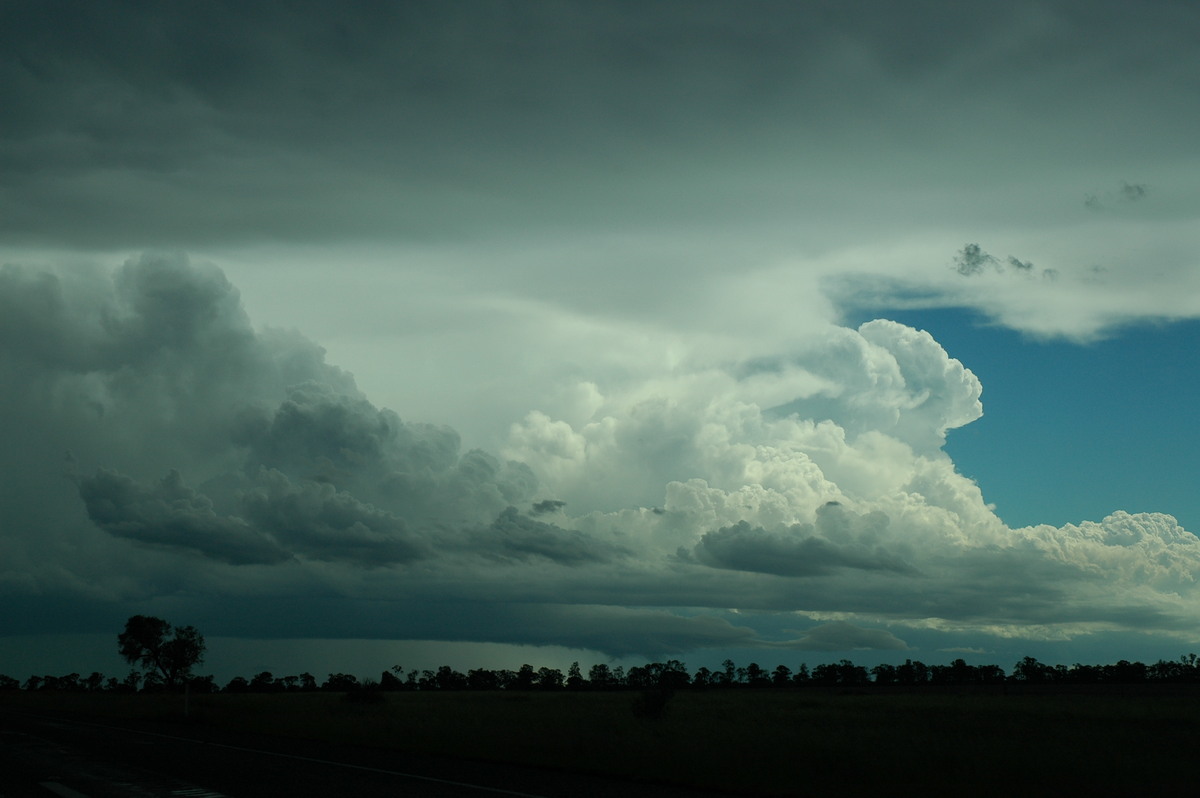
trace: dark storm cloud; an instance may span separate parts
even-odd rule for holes
[[[108,534],[165,548],[192,551],[221,562],[237,565],[278,563],[297,557],[371,567],[403,564],[434,556],[437,551],[475,554],[496,561],[525,561],[536,558],[568,566],[607,561],[627,551],[522,515],[513,507],[505,508],[488,526],[456,531],[444,526],[413,531],[403,517],[363,502],[326,481],[306,479],[292,480],[278,470],[261,467],[252,476],[224,475],[206,483],[222,505],[235,507],[231,514],[219,514],[211,497],[184,485],[178,472],[173,471],[157,483],[145,487],[128,477],[104,470],[80,481],[79,491],[91,520]]]
[[[429,544],[410,531],[402,518],[359,501],[355,497],[328,484],[309,481],[292,482],[281,472],[263,470],[258,474],[253,488],[240,492],[240,503],[246,519],[260,529],[268,531],[292,551],[317,560],[350,562],[365,566],[378,566],[409,562],[429,555]]]
[[[497,557],[521,560],[539,558],[570,566],[610,560],[625,552],[616,547],[592,539],[578,531],[564,529],[523,515],[515,507],[509,507],[500,513],[487,528],[474,535],[473,549],[480,552],[494,551]]]
[[[847,511],[839,505],[831,503],[818,508],[815,524],[797,524],[777,534],[752,525],[745,521],[704,534],[691,552],[696,560],[712,567],[794,577],[807,577],[828,575],[840,569],[893,572],[915,576],[916,569],[896,554],[886,550],[879,542],[880,535],[888,525],[887,517],[878,512],[862,516]]]
[[[17,475],[29,469],[21,462],[70,450],[78,500],[96,527],[115,537],[237,565],[280,563],[296,557],[361,565],[396,565],[429,556],[436,529],[479,528],[494,523],[510,554],[556,556],[547,528],[495,522],[506,506],[527,502],[538,486],[528,468],[476,450],[461,455],[459,437],[451,428],[409,423],[366,402],[347,374],[324,363],[322,350],[294,333],[252,330],[233,287],[215,267],[193,265],[184,257],[147,255],[129,261],[112,275],[84,270],[57,273],[7,266],[0,272],[0,360],[9,441],[22,445],[4,450],[4,471]],[[45,513],[36,497],[16,498],[5,509],[12,529]],[[593,552],[564,533],[556,538],[561,559],[580,558]],[[449,544],[461,548],[461,539],[449,535]]]
[[[211,266],[193,265],[181,255],[146,254],[131,260],[113,277],[84,268],[62,274],[10,264],[0,267],[0,299],[4,304],[4,323],[0,331],[9,347],[9,355],[37,363],[39,367],[75,373],[122,369],[160,372],[171,367],[177,356],[185,356],[174,371],[191,369],[216,370],[221,359],[229,370],[240,367],[252,334],[237,293],[219,270]]]
[[[454,466],[458,458],[460,443],[458,435],[451,428],[402,422],[394,412],[376,408],[363,398],[341,394],[324,383],[307,382],[289,388],[287,398],[268,414],[256,419],[247,419],[243,440],[250,446],[249,459],[256,464],[310,475],[314,478],[337,482],[384,469],[407,471],[444,471]]]
[[[140,485],[128,477],[101,469],[94,476],[80,480],[79,492],[91,521],[111,535],[158,546],[190,550],[219,561],[237,565],[278,563],[290,559],[289,553],[270,538],[238,518],[221,517],[215,512],[209,499],[183,484],[178,472],[172,471],[158,483],[149,487]]]
[[[278,470],[353,491],[368,500],[390,506],[404,506],[406,517],[473,520],[489,517],[507,505],[525,500],[536,488],[536,481],[527,467],[516,462],[502,462],[481,449],[460,453],[460,436],[450,427],[403,421],[391,410],[377,408],[360,396],[349,395],[323,383],[310,381],[288,388],[286,400],[263,413],[243,415],[235,441],[248,447],[247,465]]]
[[[385,506],[402,507],[407,518],[481,520],[509,504],[525,499],[536,488],[532,474],[521,464],[502,462],[479,449],[460,454],[460,436],[450,427],[402,421],[392,410],[380,409],[360,397],[343,393],[321,383],[307,382],[288,388],[286,400],[264,412],[243,417],[236,441],[248,447],[246,460],[248,467],[266,467],[338,487]]]
[[[558,500],[543,500],[533,504],[530,511],[534,515],[539,515],[556,512],[565,507],[566,503]]]
[[[911,566],[879,552],[849,549],[811,535],[811,530],[795,527],[787,535],[770,533],[760,527],[752,527],[744,521],[733,526],[706,533],[693,551],[698,561],[716,567],[786,576],[808,576],[825,575],[839,568],[912,572]]]

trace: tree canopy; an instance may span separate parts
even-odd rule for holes
[[[166,621],[157,617],[136,615],[127,620],[124,632],[118,635],[119,652],[124,659],[132,664],[141,666],[170,686],[176,686],[185,682],[191,674],[192,668],[203,661],[205,646],[204,637],[192,626],[173,627]]]

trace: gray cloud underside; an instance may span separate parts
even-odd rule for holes
[[[887,526],[887,518],[880,512],[865,518],[846,513],[839,505],[827,504],[817,510],[816,525],[797,525],[780,534],[773,534],[760,527],[752,527],[745,521],[704,534],[694,550],[696,559],[710,566],[785,576],[823,576],[839,568],[917,574],[916,570],[899,556],[875,544],[881,528]]]
[[[290,237],[294,240],[403,233],[424,238],[456,238],[512,228],[642,224],[646,207],[656,208],[655,224],[726,213],[698,195],[638,175],[672,175],[697,155],[719,164],[739,163],[770,183],[721,179],[725,191],[761,213],[798,194],[789,184],[869,142],[933,147],[951,172],[976,160],[972,142],[980,127],[1012,129],[1011,139],[1051,142],[1028,166],[1056,155],[1073,159],[1111,154],[1119,141],[1144,136],[1145,118],[1153,116],[1157,149],[1190,140],[1196,110],[1156,99],[1190,89],[1191,75],[1173,54],[1187,50],[1197,11],[1183,3],[1033,3],[1008,6],[936,2],[915,10],[883,1],[852,6],[759,2],[751,14],[734,2],[483,4],[464,15],[440,3],[364,4],[307,3],[302,10],[219,2],[187,7],[123,2],[6,3],[0,15],[0,49],[9,54],[0,70],[0,165],[8,179],[0,195],[0,229],[11,236],[114,246],[193,245],[218,240]],[[798,172],[764,168],[753,153],[794,151],[797,141],[820,143],[824,161],[805,148]],[[1073,135],[1077,117],[1109,104],[1126,110],[1108,120],[1111,137]],[[588,179],[588,197],[562,203],[567,187]],[[824,203],[847,203],[850,198],[824,190]],[[904,165],[881,157],[879,168],[904,171]],[[1030,69],[1045,91],[1029,91]],[[629,203],[631,180],[643,201]]]
[[[216,514],[209,499],[182,484],[179,473],[173,470],[157,485],[144,487],[128,477],[102,469],[93,476],[80,481],[79,493],[93,522],[109,534],[145,543],[190,550],[219,561],[234,564],[265,564],[276,563],[289,559],[288,552],[267,535],[239,518],[222,517]]]

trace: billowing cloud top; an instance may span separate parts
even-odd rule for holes
[[[1076,526],[1006,529],[939,447],[947,430],[979,417],[981,384],[927,334],[882,319],[853,330],[837,328],[791,353],[662,377],[650,388],[606,396],[591,384],[593,413],[574,424],[536,410],[514,425],[502,457],[462,448],[453,429],[405,421],[367,401],[348,374],[326,363],[321,349],[295,333],[253,329],[222,272],[178,257],[146,255],[113,272],[47,272],[8,265],[0,274],[4,422],[5,519],[0,587],[9,597],[61,593],[121,604],[184,592],[216,603],[292,592],[361,604],[373,634],[544,643],[565,641],[616,654],[653,654],[724,645],[828,650],[842,639],[873,648],[902,648],[904,627],[1066,635],[1155,624],[1170,630],[1190,624],[1200,542],[1166,515],[1120,513]],[[730,610],[784,612],[808,632],[771,631]],[[301,623],[263,615],[264,627]]]

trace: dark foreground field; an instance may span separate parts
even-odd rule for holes
[[[1145,688],[1135,691],[983,694],[932,690],[906,693],[878,689],[857,695],[800,690],[679,692],[658,719],[637,716],[632,710],[636,693],[424,692],[378,694],[379,702],[346,701],[340,693],[192,696],[187,719],[182,718],[182,695],[60,694],[0,693],[0,707],[77,715],[114,721],[167,721],[211,732],[226,729],[420,753],[509,762],[750,794],[779,795],[911,794],[1032,795],[1080,792],[1105,795],[1158,794],[1195,784],[1200,726],[1200,692]]]

